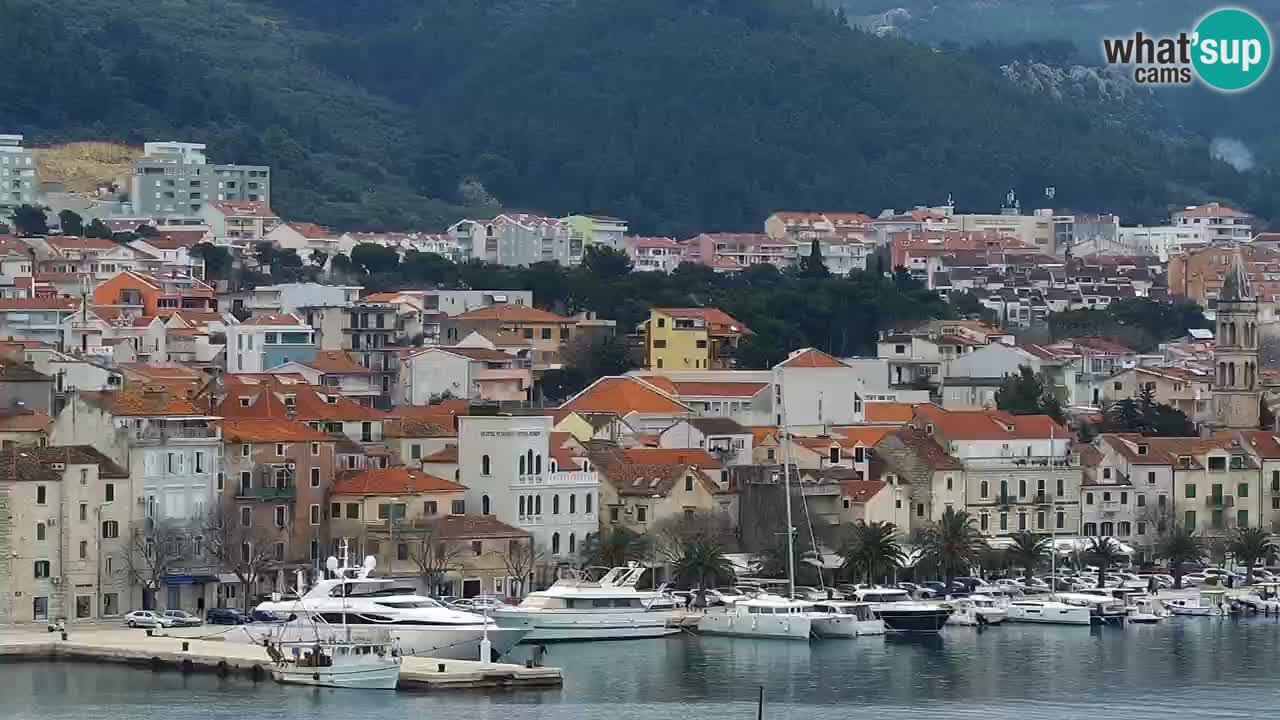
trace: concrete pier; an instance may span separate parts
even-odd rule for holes
[[[59,633],[47,633],[44,628],[0,631],[0,661],[61,659],[129,664],[156,670],[215,673],[222,677],[239,676],[254,681],[270,681],[270,662],[264,648],[253,645],[161,635],[158,629],[151,638],[142,629],[101,628],[85,629],[72,626],[65,641]],[[561,670],[553,667],[528,668],[522,665],[413,657],[404,657],[398,686],[400,691],[429,691],[454,689],[559,687],[562,683]]]

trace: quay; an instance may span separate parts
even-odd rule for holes
[[[213,673],[221,677],[243,677],[255,682],[271,682],[270,661],[264,648],[253,645],[167,635],[158,630],[150,637],[142,629],[102,628],[85,629],[71,626],[64,641],[61,634],[40,629],[0,631],[0,662],[28,660],[65,660],[128,664],[157,671],[166,670],[188,674],[196,672]],[[513,689],[559,687],[563,681],[561,669],[553,667],[527,667],[523,665],[420,657],[404,657],[398,691],[430,691],[499,688]]]

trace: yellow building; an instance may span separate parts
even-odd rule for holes
[[[735,366],[738,346],[741,340],[753,333],[745,325],[717,308],[653,308],[647,321],[643,324],[648,368],[655,370],[689,370],[728,369]]]

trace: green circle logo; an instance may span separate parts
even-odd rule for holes
[[[1235,8],[1226,8],[1213,11],[1200,20],[1194,31],[1192,57],[1193,64],[1201,80],[1213,88],[1225,91],[1239,91],[1254,85],[1267,73],[1271,57],[1271,38],[1266,25],[1250,12]]]

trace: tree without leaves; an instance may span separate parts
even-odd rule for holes
[[[664,518],[653,524],[645,535],[649,540],[652,555],[663,558],[669,563],[674,564],[685,545],[691,541],[701,539],[711,540],[721,547],[727,547],[734,537],[732,519],[727,513],[715,511],[702,511],[684,515],[675,515]]]
[[[442,535],[443,525],[438,521],[431,521],[401,530],[396,537],[407,545],[409,558],[414,564],[428,593],[433,595],[439,593],[447,574],[460,566],[464,550],[460,544]]]
[[[283,538],[283,529],[260,527],[256,523],[246,527],[241,524],[238,510],[233,503],[226,502],[212,510],[205,522],[204,529],[207,551],[222,571],[233,573],[241,585],[245,612],[250,610],[253,589],[276,560],[274,553],[274,544]]]
[[[1021,530],[1011,536],[1012,545],[1007,550],[1009,556],[1013,563],[1024,568],[1024,576],[1025,580],[1028,586],[1033,578],[1035,569],[1046,559],[1053,550],[1050,538],[1042,534]]]
[[[154,595],[159,590],[167,576],[187,559],[186,550],[187,528],[172,520],[162,519],[158,520],[146,519],[135,523],[131,526],[129,544],[125,559],[128,572],[133,582],[142,587],[144,594],[144,606],[154,606]]]
[[[875,580],[883,578],[904,564],[906,556],[899,542],[896,525],[890,522],[877,521],[870,523],[860,520],[847,528],[844,543],[840,553],[843,559],[842,569],[863,578],[867,584],[872,584]]]
[[[1199,562],[1205,558],[1205,548],[1202,539],[1191,526],[1173,525],[1168,534],[1161,538],[1156,548],[1156,557],[1164,559],[1169,563],[1171,573],[1175,579],[1174,589],[1181,589],[1185,564]]]
[[[531,539],[509,542],[508,547],[501,555],[503,562],[508,574],[514,581],[513,596],[518,598],[524,596],[527,584],[535,571],[543,562],[545,558],[545,554]]]
[[[1246,565],[1246,584],[1252,584],[1253,572],[1254,567],[1261,561],[1269,562],[1277,555],[1277,546],[1272,540],[1269,534],[1259,527],[1252,528],[1238,528],[1229,542],[1227,550],[1236,557],[1237,561]]]

